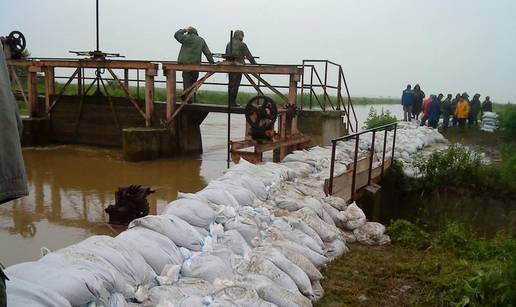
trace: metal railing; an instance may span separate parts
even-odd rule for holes
[[[358,131],[358,120],[353,106],[346,79],[341,65],[328,60],[303,60],[302,65],[303,73],[301,77],[301,106],[304,106],[305,95],[304,94],[305,88],[309,93],[309,109],[312,109],[315,100],[319,106],[325,112],[328,106],[328,105],[334,110],[342,110],[346,119],[346,130],[354,132]],[[328,77],[329,69],[331,66],[337,69],[337,84],[331,84]],[[322,79],[317,69],[317,64],[324,64],[323,75]],[[315,89],[322,89],[322,103]],[[347,98],[346,102],[344,102],[342,94],[342,89],[345,89]],[[305,77],[306,69],[309,69],[310,78],[308,83],[307,77]],[[332,90],[335,94],[335,101],[333,101],[329,91]]]
[[[351,189],[351,200],[355,200],[355,192],[356,178],[358,155],[358,151],[360,135],[372,132],[372,139],[369,159],[368,180],[367,185],[371,183],[371,178],[373,166],[373,159],[375,151],[375,146],[376,132],[384,130],[383,150],[382,153],[381,178],[384,174],[385,158],[388,131],[394,129],[393,135],[391,159],[391,165],[394,159],[394,155],[397,127],[398,123],[396,122],[378,127],[343,136],[332,140],[332,152],[330,166],[330,174],[328,190],[329,195],[333,195],[333,188],[335,165],[336,146],[338,142],[349,140],[355,138],[355,144],[353,164],[353,171]]]

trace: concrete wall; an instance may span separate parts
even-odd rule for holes
[[[110,105],[109,101],[106,97],[86,96],[83,102],[79,96],[62,96],[53,109],[50,119],[48,138],[51,143],[81,144],[99,146],[122,147],[122,130],[128,128],[145,127],[145,120],[131,102],[124,98],[112,97],[113,106]],[[175,154],[202,154],[202,143],[200,125],[207,115],[208,112],[183,110],[178,117],[175,126],[170,128],[169,148],[164,150],[170,155],[172,150]],[[166,105],[162,103],[155,103],[152,126],[156,128],[163,128],[166,114]],[[144,103],[139,106],[144,110]]]
[[[311,137],[314,145],[329,145],[332,139],[346,135],[347,131],[342,117],[343,113],[339,111],[328,111],[324,112],[320,110],[300,110],[298,116],[298,127],[301,132]]]

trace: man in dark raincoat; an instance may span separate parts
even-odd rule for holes
[[[257,64],[254,58],[250,52],[247,46],[243,41],[244,35],[243,31],[239,30],[236,30],[233,35],[232,41],[227,44],[226,49],[226,54],[233,56],[235,61],[239,63],[244,64],[246,58],[251,64]],[[236,101],[237,96],[242,77],[242,73],[229,73],[229,83],[228,85],[230,106],[237,106]]]
[[[428,106],[428,116],[429,126],[435,129],[437,128],[438,123],[440,116],[441,111],[440,110],[440,105],[439,98],[434,95],[431,95],[431,101],[429,105]]]
[[[187,28],[178,30],[174,35],[175,39],[182,44],[177,61],[180,64],[201,64],[201,54],[202,52],[210,63],[215,63],[212,54],[203,38],[199,36],[197,30],[191,26]],[[183,81],[183,90],[187,90],[189,88],[198,80],[199,72],[193,72],[185,71],[182,73]]]
[[[458,119],[455,114],[456,107],[458,102],[461,97],[461,94],[459,93],[458,92],[456,96],[453,100],[452,98],[452,110],[453,108],[452,126],[454,126],[455,127],[458,123]]]
[[[414,93],[411,89],[411,85],[407,85],[406,89],[403,91],[401,99],[401,103],[403,107],[404,119],[404,121],[411,121],[412,112],[411,112],[414,101]]]
[[[486,97],[483,103],[482,104],[481,110],[482,114],[485,112],[492,112],[492,103],[489,96],[486,96]]]
[[[423,104],[423,100],[425,96],[425,94],[420,88],[419,84],[415,84],[413,92],[414,92],[414,103],[412,107],[412,112],[413,118],[418,119],[419,115],[422,111]]]
[[[469,105],[470,108],[468,120],[468,126],[476,126],[478,122],[477,122],[479,114],[481,109],[480,94],[476,93],[470,102]]]
[[[441,109],[443,120],[443,129],[446,130],[448,129],[450,116],[452,116],[454,112],[454,108],[452,104],[452,94],[448,94],[446,98],[441,104]]]

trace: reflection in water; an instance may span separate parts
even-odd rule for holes
[[[94,234],[115,235],[124,229],[106,224],[108,217],[103,209],[114,203],[114,193],[119,186],[138,184],[151,187],[157,191],[148,197],[151,213],[159,213],[167,203],[175,199],[178,191],[187,192],[194,192],[203,188],[209,180],[219,177],[226,168],[226,148],[227,118],[225,114],[217,114],[211,113],[201,126],[204,151],[203,156],[132,163],[122,161],[118,150],[103,149],[75,146],[55,146],[44,148],[33,148],[23,149],[30,191],[30,196],[0,206],[0,262],[6,265],[38,259],[42,245],[53,250],[75,243]],[[243,115],[232,115],[232,140],[242,139],[244,135],[245,119]],[[367,115],[368,108],[359,108],[359,120]]]

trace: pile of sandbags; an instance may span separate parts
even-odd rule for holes
[[[497,128],[498,130],[498,114],[494,112],[484,112],[482,115],[481,125],[480,130],[487,132],[493,133]]]
[[[177,199],[166,206],[161,214],[142,217],[131,222],[126,230],[116,237],[96,236],[66,248],[52,252],[38,260],[9,267],[5,272],[13,279],[6,284],[11,306],[70,306],[122,306],[133,305],[156,306],[310,306],[324,295],[320,282],[323,277],[319,270],[330,261],[346,253],[350,242],[372,245],[386,244],[390,242],[383,225],[368,221],[363,211],[354,203],[348,205],[342,199],[324,195],[323,184],[329,173],[331,151],[330,147],[315,147],[309,150],[297,151],[289,155],[280,163],[252,164],[244,160],[230,168],[222,177],[209,183],[207,187],[196,193],[179,193]],[[434,129],[407,124],[400,124],[397,134],[396,158],[407,159],[420,148],[444,140]],[[352,141],[338,143],[336,154],[337,161],[336,173],[343,172],[352,160],[354,145]],[[360,138],[359,156],[367,155],[371,144],[371,135],[367,134]],[[383,148],[383,138],[377,138],[375,146],[375,163],[379,163]],[[27,285],[31,285],[31,291],[21,291]],[[390,144],[387,149],[386,158],[390,156]],[[387,143],[392,144],[392,132]]]

